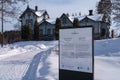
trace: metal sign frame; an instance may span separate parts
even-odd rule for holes
[[[65,70],[65,69],[60,69],[60,56],[59,56],[59,80],[94,80],[94,40],[93,40],[94,39],[94,28],[92,26],[83,26],[83,27],[78,27],[78,28],[91,28],[92,29],[92,32],[91,33],[92,33],[92,36],[91,37],[92,37],[92,44],[91,47],[92,47],[92,73],[88,73],[88,72],[81,72],[80,71],[78,72],[79,71]],[[68,27],[68,28],[62,28],[60,29],[61,30],[61,29],[76,29],[76,28],[71,28],[71,27]],[[60,40],[59,40],[59,53],[60,53]],[[59,33],[59,39],[60,39],[60,33]],[[84,34],[82,34],[83,36]],[[60,31],[59,32],[60,32]]]

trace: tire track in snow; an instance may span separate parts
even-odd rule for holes
[[[23,80],[38,80],[36,75],[39,64],[40,63],[44,61],[46,60],[44,59],[48,59],[46,58],[50,55],[52,48],[53,47],[49,48],[48,50],[40,52],[41,53],[36,54],[30,64],[28,69],[26,73],[22,79]]]

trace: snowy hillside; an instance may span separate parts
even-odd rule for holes
[[[39,42],[32,41],[28,41],[30,42],[18,42],[13,44],[7,45],[2,48],[0,48],[0,80],[58,80],[58,42],[56,41],[51,41],[43,42],[37,41]],[[95,80],[119,80],[120,78],[119,73],[120,75],[120,39],[112,39],[110,40],[101,40],[95,41]]]

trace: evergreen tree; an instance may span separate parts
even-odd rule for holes
[[[1,31],[0,33],[0,39],[1,37]]]
[[[74,18],[73,25],[75,27],[79,27],[79,20],[76,18]]]
[[[34,40],[39,40],[40,34],[39,27],[39,23],[38,25],[37,21],[35,21],[34,28]]]
[[[108,21],[110,24],[111,20],[110,22],[111,18],[112,6],[111,0],[103,0],[99,1],[97,8],[97,13],[100,14],[104,14],[104,21]]]
[[[30,25],[29,24],[27,28],[28,32],[27,30],[28,38],[27,40],[32,40],[33,36],[32,33],[32,29]]]
[[[30,25],[26,25],[22,26],[21,33],[23,41],[24,40],[32,40],[32,30]]]
[[[59,30],[61,26],[61,22],[60,18],[58,18],[56,19],[55,28],[55,36],[56,40],[59,40]]]
[[[16,42],[21,40],[21,38],[20,31],[10,30],[12,31],[5,31],[4,33],[5,43],[11,43]]]
[[[26,36],[25,33],[25,29],[26,25],[25,25],[21,27],[21,37],[24,41]]]
[[[0,44],[2,40],[2,35],[0,31]]]
[[[112,30],[111,33],[111,37],[114,38],[114,30]]]

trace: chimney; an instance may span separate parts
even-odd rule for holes
[[[93,15],[93,10],[89,10],[89,16]]]
[[[38,11],[38,6],[35,6],[35,11]]]
[[[69,13],[66,13],[66,16],[69,17]]]

